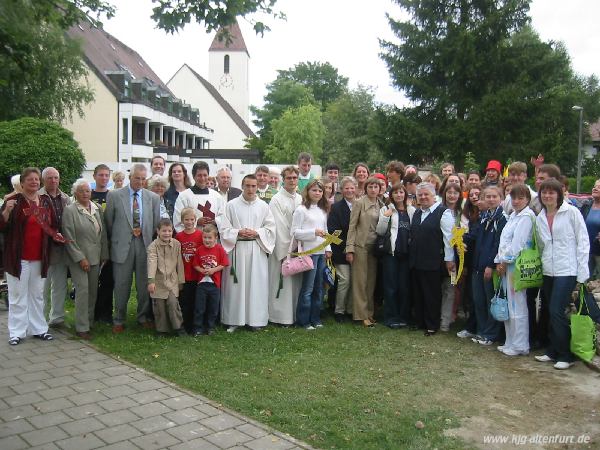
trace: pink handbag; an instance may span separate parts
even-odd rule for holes
[[[293,238],[290,244],[289,252],[286,258],[282,263],[281,272],[283,276],[292,276],[296,274],[311,270],[314,268],[313,260],[309,255],[292,257],[290,257],[293,246],[294,239]],[[300,243],[298,243],[298,252],[302,252],[302,247]]]

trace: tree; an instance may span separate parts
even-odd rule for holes
[[[573,152],[569,150],[577,141],[577,120],[570,107],[597,96],[598,87],[590,80],[582,80],[573,74],[567,52],[561,44],[542,42],[539,37],[528,25],[529,0],[457,0],[429,1],[395,0],[409,11],[412,18],[404,23],[389,19],[391,27],[401,40],[400,44],[382,41],[383,56],[396,86],[404,90],[414,104],[411,114],[419,124],[430,132],[429,153],[434,156],[449,155],[460,169],[463,164],[465,154],[471,150],[480,162],[488,159],[523,160],[541,152],[568,171],[574,165]],[[597,116],[598,104],[586,111],[589,119]]]
[[[75,180],[80,177],[85,165],[85,158],[71,132],[63,128],[55,122],[32,118],[22,118],[14,121],[0,122],[0,154],[4,156],[0,160],[0,179],[2,183],[0,190],[4,193],[11,191],[10,178],[15,174],[21,173],[24,167],[38,167],[42,169],[49,166],[58,168],[61,175],[61,188],[70,193],[70,187]]]
[[[287,70],[278,70],[278,79],[294,81],[306,87],[311,91],[314,98],[321,106],[322,111],[326,110],[327,105],[339,97],[347,90],[348,78],[338,74],[338,69],[333,66],[328,62],[324,63],[318,62],[302,62]]]
[[[383,159],[380,151],[370,142],[369,127],[374,115],[375,110],[373,93],[370,88],[360,87],[342,94],[329,104],[323,116],[323,122],[326,128],[324,147],[326,151],[328,161],[333,161],[340,165],[343,170],[350,171],[357,161],[363,161],[370,165],[381,165]]]
[[[322,122],[321,113],[318,108],[313,105],[304,105],[297,108],[285,111],[281,117],[272,121],[273,143],[266,150],[266,154],[274,163],[290,163],[295,162],[297,157],[300,152],[305,151],[310,153],[315,161],[320,161],[323,151],[323,141],[325,130]]]

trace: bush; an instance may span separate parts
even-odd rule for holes
[[[70,187],[75,180],[80,177],[85,165],[85,158],[78,144],[74,139],[72,132],[65,129],[55,122],[32,118],[22,118],[12,121],[0,122],[0,193],[3,195],[13,190],[9,179],[15,174],[21,173],[23,168],[31,166],[42,169],[49,166],[55,167],[61,174],[61,188],[66,192],[70,192]]]
[[[581,193],[591,193],[593,187],[595,183],[598,178],[595,176],[582,176],[581,181]],[[577,181],[576,177],[569,177],[569,193],[576,193]]]

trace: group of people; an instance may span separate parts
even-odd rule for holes
[[[324,326],[321,318],[325,296],[337,322],[352,320],[370,329],[380,317],[386,327],[420,330],[427,336],[449,331],[457,316],[465,315],[467,325],[456,335],[486,346],[499,342],[498,350],[509,356],[527,355],[532,347],[546,346],[546,353],[535,357],[540,361],[554,361],[557,369],[569,368],[574,360],[569,350],[569,322],[564,312],[576,284],[585,282],[600,261],[600,179],[588,200],[580,211],[569,201],[566,183],[557,166],[546,164],[535,166],[535,190],[526,185],[527,164],[513,161],[504,179],[499,161],[489,161],[483,178],[479,172],[456,173],[451,163],[442,164],[440,177],[432,173],[422,179],[415,166],[390,161],[383,173],[372,174],[366,164],[358,163],[351,176],[341,177],[337,164],[325,165],[323,179],[311,175],[312,156],[301,152],[296,165],[277,170],[262,166],[243,178],[240,189],[231,186],[232,174],[226,166],[218,169],[212,187],[208,164],[195,162],[190,181],[185,164],[172,163],[165,177],[166,161],[158,155],[152,159],[150,177],[144,164],[132,165],[128,185],[109,189],[110,167],[101,164],[94,169],[94,184],[80,178],[72,185],[72,198],[59,190],[60,174],[55,168],[26,168],[0,210],[0,230],[4,235],[4,263],[9,289],[9,344],[16,345],[28,335],[51,341],[44,313],[44,291],[50,305],[49,326],[63,326],[68,272],[75,289],[75,330],[79,337],[89,339],[93,321],[110,322],[116,334],[124,332],[133,277],[135,273],[138,325],[164,333],[212,335],[219,320],[230,333],[243,326],[258,330],[270,323],[313,330]],[[531,246],[534,235],[541,255],[544,278],[542,289],[514,290],[515,261],[522,250]],[[494,278],[508,297],[509,319],[503,325],[490,315],[490,302],[499,288],[494,288]],[[305,271],[285,276],[281,268],[298,255],[311,260]]]

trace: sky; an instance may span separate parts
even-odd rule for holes
[[[397,42],[387,22],[386,12],[396,19],[406,19],[405,13],[392,0],[278,0],[276,7],[287,15],[287,21],[264,17],[271,30],[262,37],[256,36],[250,23],[243,19],[239,21],[250,56],[250,105],[262,106],[267,84],[276,78],[278,69],[288,69],[301,62],[310,61],[329,62],[343,75],[349,78],[350,88],[360,84],[373,87],[376,101],[401,106],[409,104],[403,94],[392,86],[386,65],[379,57],[379,39]],[[182,31],[172,36],[157,28],[151,18],[152,0],[109,0],[117,9],[116,17],[104,21],[104,29],[138,52],[166,84],[182,64],[186,63],[208,79],[208,49],[215,34],[208,34],[197,24],[190,24]],[[543,40],[562,41],[570,54],[574,70],[583,75],[600,74],[600,27],[596,24],[600,13],[600,0],[532,0],[530,12],[533,26]]]

